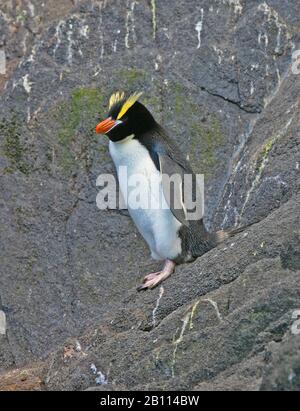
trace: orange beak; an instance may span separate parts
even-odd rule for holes
[[[99,123],[96,127],[96,133],[101,134],[106,134],[116,123],[116,121],[111,119],[112,118],[109,118]]]

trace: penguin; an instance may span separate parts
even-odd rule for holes
[[[152,289],[165,280],[174,272],[177,265],[192,262],[230,237],[238,233],[242,229],[209,233],[204,224],[202,215],[195,219],[188,219],[182,184],[185,175],[192,176],[191,192],[194,199],[195,183],[195,175],[189,162],[164,128],[158,124],[148,109],[139,100],[143,93],[135,93],[126,98],[124,92],[116,92],[110,98],[107,118],[99,123],[96,127],[96,133],[106,135],[109,140],[109,151],[117,172],[121,192],[124,197],[128,197],[128,190],[133,190],[128,185],[129,176],[141,175],[145,177],[150,199],[148,207],[133,207],[128,203],[128,211],[138,230],[150,248],[152,259],[165,262],[161,271],[148,274],[144,279],[143,283],[138,287],[138,291]],[[171,177],[175,174],[181,176],[182,180],[175,180],[171,194],[163,176]],[[120,173],[121,168],[126,166],[128,180],[121,178]],[[149,184],[150,179],[158,184]],[[175,186],[181,184],[180,188]]]

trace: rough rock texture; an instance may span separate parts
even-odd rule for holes
[[[148,0],[73,1],[3,0],[0,7],[0,48],[6,50],[7,74],[0,76],[0,269],[0,309],[6,316],[6,333],[0,336],[1,351],[0,358],[0,389],[22,389],[18,382],[24,372],[30,377],[23,389],[108,389],[283,390],[300,390],[300,335],[296,326],[300,300],[299,276],[300,272],[300,148],[300,77],[293,73],[292,52],[300,48],[300,12],[296,2],[273,0],[164,1]],[[95,203],[97,193],[96,180],[99,174],[113,171],[105,140],[94,136],[95,123],[104,115],[108,97],[115,89],[144,90],[144,101],[162,124],[166,126],[190,159],[196,172],[204,173],[206,178],[206,223],[210,229],[257,222],[250,229],[189,265],[178,268],[175,275],[155,291],[137,295],[135,288],[142,276],[155,267],[149,258],[147,249],[125,212],[98,210]],[[14,367],[25,367],[20,370],[4,372]],[[42,359],[44,365],[31,365]]]
[[[35,363],[34,365],[26,368],[20,369],[14,369],[7,372],[1,376],[0,383],[0,391],[43,391],[42,369],[43,365],[40,363]]]

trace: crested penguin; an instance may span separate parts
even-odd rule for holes
[[[203,215],[191,220],[187,218],[187,206],[182,183],[186,174],[192,176],[191,192],[194,199],[195,183],[195,175],[190,165],[178,147],[171,139],[165,130],[155,120],[151,113],[139,100],[142,93],[135,93],[127,98],[123,92],[117,92],[110,97],[108,117],[96,126],[96,133],[106,135],[109,139],[109,151],[117,171],[121,193],[127,198],[133,188],[120,175],[120,169],[126,167],[128,177],[141,174],[146,180],[144,188],[146,193],[146,185],[149,190],[146,195],[150,200],[147,207],[137,207],[127,204],[128,211],[136,226],[150,248],[152,259],[164,261],[164,265],[161,271],[149,274],[144,279],[143,283],[138,287],[139,291],[154,288],[174,272],[176,265],[193,261],[239,231],[226,232],[221,230],[213,233],[208,232],[203,222]],[[183,178],[173,180],[173,191],[168,187],[163,176],[171,177],[176,174]],[[157,183],[158,184],[150,184],[150,178]],[[175,207],[174,198],[178,200]],[[152,189],[155,185],[157,190]]]

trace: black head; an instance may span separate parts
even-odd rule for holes
[[[141,94],[134,94],[127,99],[125,99],[123,93],[115,93],[110,100],[110,106],[107,119],[98,124],[95,131],[98,133],[107,135],[111,141],[120,142],[133,134],[137,138],[147,132],[151,131],[157,125],[153,117],[147,108],[141,103],[138,100]]]

